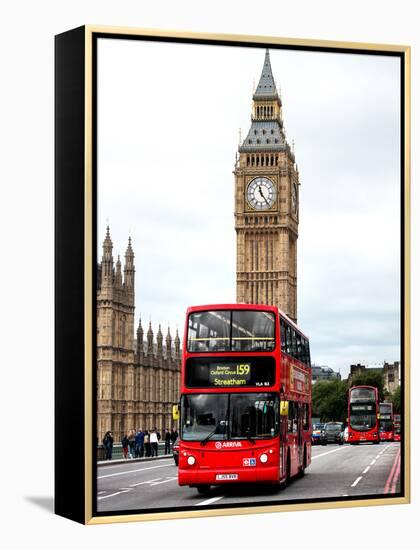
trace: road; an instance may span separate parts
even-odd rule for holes
[[[171,510],[182,507],[218,505],[225,507],[235,504],[273,503],[298,499],[303,499],[383,495],[400,491],[400,443],[382,443],[378,445],[333,445],[313,447],[312,464],[307,468],[305,477],[293,480],[286,489],[270,489],[258,486],[248,487],[232,486],[216,487],[212,488],[210,494],[205,496],[199,495],[196,489],[177,486],[177,468],[171,458],[145,462],[127,462],[116,465],[102,465],[98,467],[98,512],[108,512],[128,510],[160,509],[164,508]]]

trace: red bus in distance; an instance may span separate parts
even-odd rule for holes
[[[366,386],[355,386],[349,389],[348,410],[348,440],[350,444],[358,444],[361,442],[372,442],[376,444],[380,443],[379,428],[379,422],[378,420],[379,412],[378,391],[376,387]]]
[[[394,422],[394,441],[400,441],[401,439],[401,415],[399,414],[394,414],[393,418]]]
[[[258,305],[228,304],[194,307],[188,308],[184,336],[181,372],[180,427],[180,445],[178,479],[179,484],[194,487],[202,494],[208,493],[210,486],[239,483],[285,485],[292,476],[303,475],[311,460],[311,375],[309,341],[291,320],[276,307]]]
[[[389,402],[384,403],[379,403],[379,423],[380,441],[394,441],[394,430],[393,409],[393,405]]]

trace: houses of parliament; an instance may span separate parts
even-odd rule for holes
[[[107,430],[112,430],[115,441],[120,441],[122,436],[132,429],[151,429],[155,427],[162,432],[163,428],[174,428],[172,417],[172,405],[178,402],[180,371],[180,339],[178,333],[172,338],[169,327],[165,339],[160,326],[155,337],[150,323],[145,335],[140,319],[134,339],[135,305],[135,277],[134,254],[129,237],[123,267],[119,255],[114,266],[113,251],[113,244],[108,226],[103,244],[103,255],[97,271],[97,437],[100,442]]]
[[[237,302],[274,305],[282,309],[293,321],[297,320],[297,246],[299,215],[299,175],[293,150],[287,142],[283,123],[282,102],[273,77],[269,54],[267,49],[259,82],[254,92],[250,128],[244,141],[240,144],[234,172],[235,178],[234,190],[235,202],[234,220],[237,239],[236,266]],[[97,435],[100,442],[106,430],[111,430],[118,441],[130,429],[173,428],[172,405],[178,403],[181,353],[178,332],[173,341],[169,330],[164,340],[160,325],[155,339],[150,323],[145,337],[140,321],[134,338],[135,307],[134,303],[135,283],[134,252],[129,238],[123,267],[119,257],[114,266],[113,247],[108,227],[103,245],[102,261],[98,266],[97,293]]]

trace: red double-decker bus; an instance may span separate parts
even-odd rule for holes
[[[380,442],[379,431],[379,424],[378,420],[379,412],[378,391],[376,387],[366,386],[355,386],[349,389],[348,410],[348,441],[352,444],[358,444],[361,442],[372,442],[376,444]]]
[[[181,374],[179,484],[197,488],[200,493],[207,493],[212,485],[239,483],[253,483],[286,484],[291,477],[303,474],[311,459],[311,378],[309,341],[291,320],[274,306],[234,304],[193,307],[188,309],[184,338]]]
[[[400,441],[401,439],[401,415],[399,414],[394,414],[393,418],[394,424],[394,441]]]
[[[380,441],[394,441],[394,431],[393,408],[392,403],[388,402],[384,403],[379,403],[379,425]]]

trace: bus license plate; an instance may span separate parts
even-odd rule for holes
[[[217,475],[216,476],[216,481],[219,480],[237,480],[238,478],[238,474],[219,474]]]

